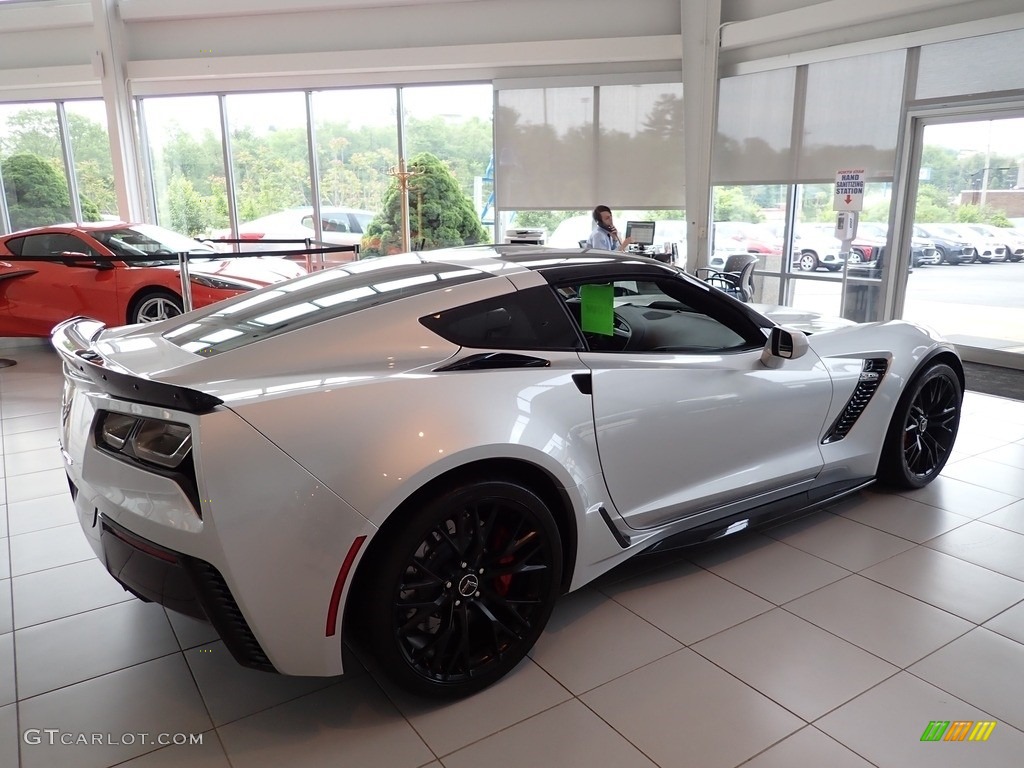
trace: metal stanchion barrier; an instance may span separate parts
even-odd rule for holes
[[[188,267],[188,261],[189,253],[183,252],[178,254],[178,258],[182,291],[183,311],[188,312],[192,310],[192,301],[191,284]]]

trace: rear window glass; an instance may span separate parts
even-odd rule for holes
[[[216,304],[195,320],[164,334],[165,338],[186,350],[207,357],[371,307],[450,286],[491,277],[491,273],[463,266],[426,261],[414,254],[368,260],[317,272]]]
[[[19,238],[14,238],[6,242],[6,247],[15,255],[22,255],[23,248],[25,240],[24,236]]]
[[[487,299],[421,318],[422,324],[452,343],[474,348],[536,350],[575,349],[581,348],[581,341],[566,313],[550,288],[545,286],[519,291]]]

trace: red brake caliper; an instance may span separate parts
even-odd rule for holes
[[[503,597],[507,595],[510,589],[512,580],[512,574],[506,574],[494,578],[494,588],[497,594]],[[497,530],[494,535],[492,542],[492,547],[494,551],[501,551],[508,542],[510,535],[507,529],[503,527]],[[513,555],[505,555],[498,560],[498,565],[503,566],[510,565],[515,561]]]

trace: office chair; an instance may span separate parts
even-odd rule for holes
[[[710,268],[701,268],[697,270],[697,276],[712,285],[745,302],[750,302],[754,295],[753,273],[758,259],[756,255],[749,253],[729,254],[721,271]]]

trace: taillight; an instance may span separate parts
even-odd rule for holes
[[[264,238],[265,233],[260,232],[248,232],[244,233],[239,233],[239,240],[259,240]]]

